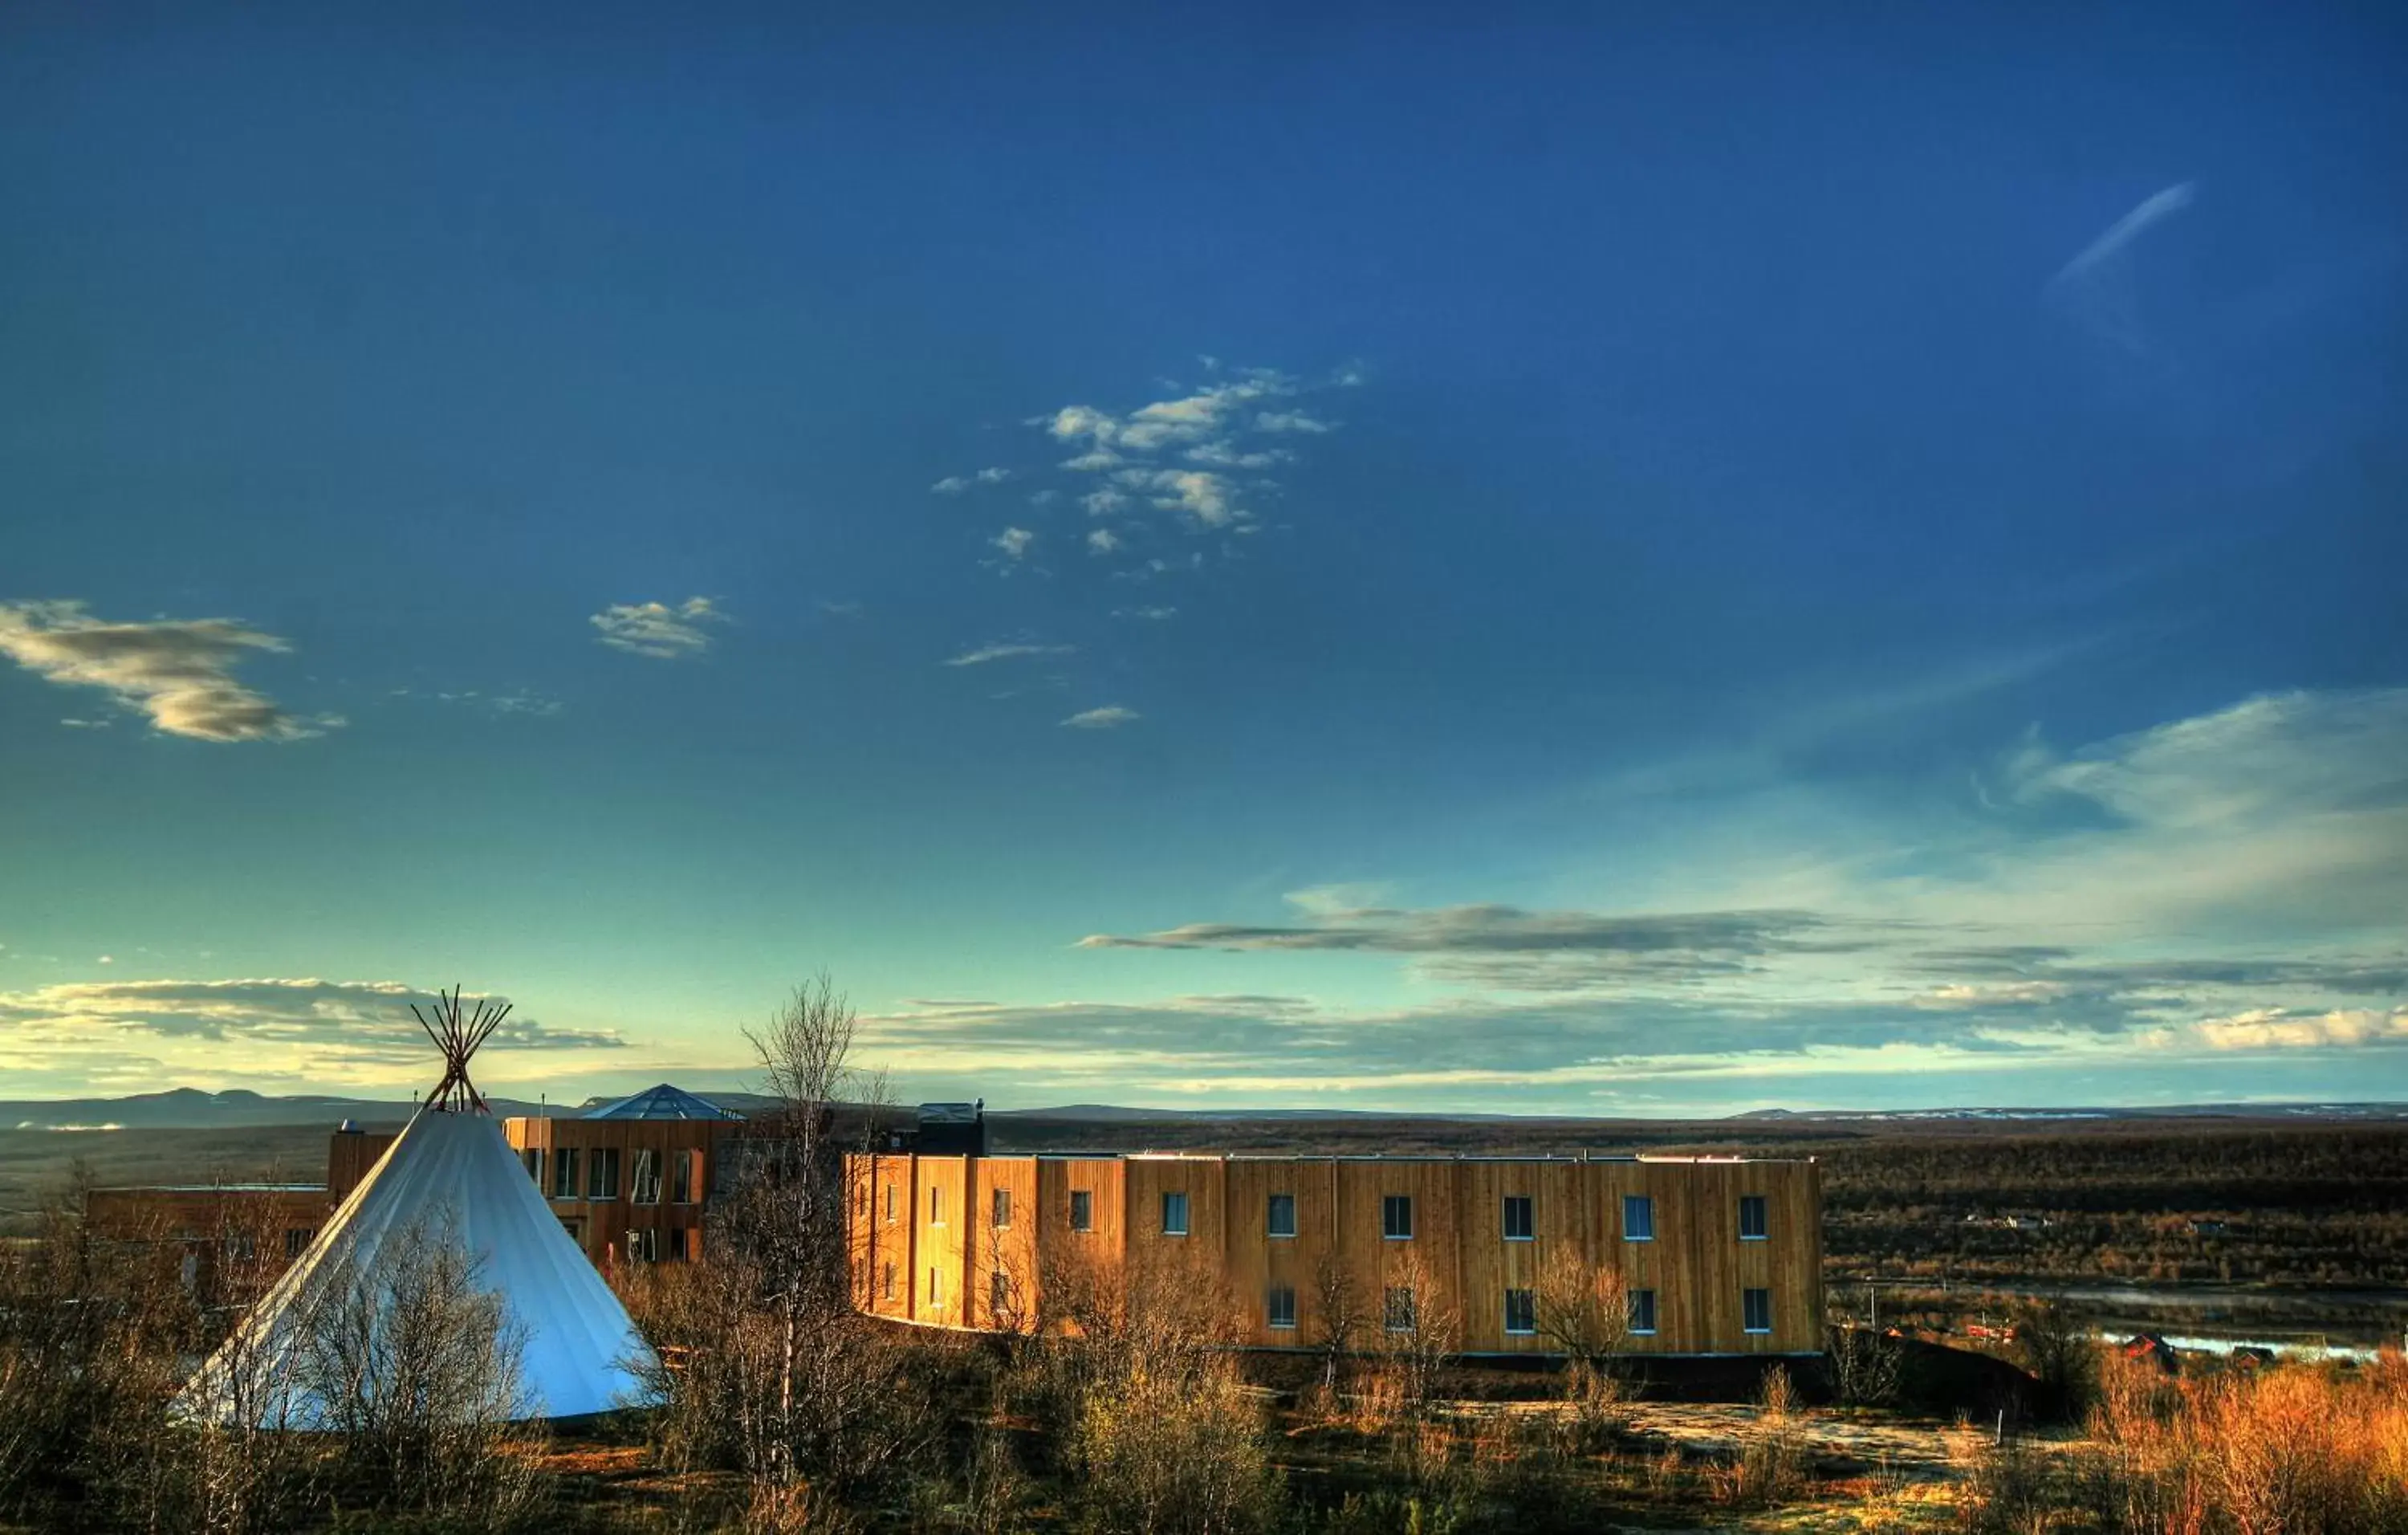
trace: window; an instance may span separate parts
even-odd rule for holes
[[[928,1191],[928,1225],[937,1226],[945,1224],[942,1212],[942,1188],[931,1187]]]
[[[254,1234],[250,1232],[235,1232],[222,1239],[222,1244],[232,1257],[248,1260],[256,1257],[256,1239]]]
[[[287,1260],[295,1259],[305,1251],[316,1233],[311,1228],[287,1228],[283,1234],[283,1246]]]
[[[1183,1192],[1166,1192],[1162,1197],[1162,1233],[1165,1237],[1188,1235],[1188,1196]]]
[[[1504,1331],[1510,1335],[1529,1335],[1537,1332],[1534,1291],[1525,1288],[1508,1288],[1504,1293]]]
[[[693,1150],[681,1150],[670,1154],[670,1200],[678,1205],[694,1203],[696,1184],[695,1169],[700,1154]],[[865,1214],[867,1191],[864,1188]]]
[[[1283,1330],[1294,1329],[1297,1326],[1297,1299],[1295,1288],[1283,1284],[1270,1287],[1266,1296],[1266,1323],[1270,1328]]]
[[[670,1260],[682,1263],[692,1261],[691,1233],[689,1228],[680,1227],[668,1228],[668,1255]]]
[[[574,1148],[554,1149],[552,1156],[552,1198],[565,1200],[578,1198],[580,1152]]]
[[[939,1307],[943,1304],[942,1274],[940,1270],[931,1268],[928,1272],[927,1298],[930,1305]]]
[[[1274,1238],[1294,1238],[1297,1233],[1296,1201],[1294,1194],[1270,1194],[1268,1200],[1267,1234]]]
[[[1503,1201],[1503,1238],[1508,1241],[1534,1241],[1534,1201],[1529,1196],[1506,1196]]]
[[[890,1260],[884,1264],[882,1276],[882,1299],[893,1300],[895,1293],[896,1274],[895,1264]]]
[[[1093,1202],[1091,1191],[1072,1190],[1069,1194],[1069,1222],[1071,1230],[1075,1232],[1088,1232],[1092,1230],[1092,1215]]]
[[[619,1148],[593,1148],[589,1159],[588,1196],[590,1199],[601,1201],[613,1200],[618,1197],[620,1163]]]
[[[656,1263],[660,1256],[660,1233],[657,1227],[631,1227],[626,1234],[627,1253],[629,1263]]]
[[[1768,1231],[1767,1199],[1761,1195],[1741,1196],[1739,1202],[1739,1234],[1742,1241],[1767,1241]]]
[[[638,1149],[634,1155],[631,1193],[632,1202],[639,1204],[658,1204],[661,1198],[662,1185],[660,1160],[661,1154],[652,1148]]]
[[[1628,1330],[1634,1335],[1653,1335],[1656,1330],[1656,1291],[1651,1289],[1632,1289],[1627,1292],[1627,1317]]]
[[[1002,1319],[1010,1310],[1010,1289],[1009,1276],[1001,1269],[991,1272],[989,1303],[991,1319]]]
[[[521,1159],[531,1180],[539,1189],[542,1185],[542,1151],[538,1148],[527,1148],[521,1151]]]
[[[1409,1195],[1383,1195],[1383,1233],[1385,1240],[1410,1240],[1412,1235],[1412,1200]]]
[[[1743,1331],[1752,1334],[1770,1333],[1771,1328],[1771,1313],[1770,1290],[1762,1288],[1747,1288],[1742,1291],[1743,1313]]]
[[[998,1230],[1011,1227],[1011,1191],[1007,1188],[995,1188],[992,1193],[991,1226]]]
[[[896,1218],[896,1185],[890,1182],[883,1186],[884,1221],[888,1224],[893,1224]]]
[[[1392,1332],[1412,1332],[1417,1327],[1417,1311],[1413,1290],[1409,1286],[1390,1286],[1383,1291],[1383,1324],[1385,1330]]]
[[[564,1230],[573,1244],[577,1245],[581,1251],[583,1246],[584,1222],[581,1217],[561,1217],[561,1223]]]
[[[1652,1198],[1647,1196],[1626,1196],[1623,1200],[1623,1215],[1624,1236],[1626,1241],[1649,1241],[1655,1239]]]

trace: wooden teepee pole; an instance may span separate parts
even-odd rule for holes
[[[427,1100],[429,1107],[457,1112],[471,1108],[483,1113],[491,1111],[467,1074],[468,1060],[509,1011],[509,1004],[493,1004],[481,998],[472,1019],[464,1024],[462,1011],[463,985],[456,983],[450,993],[437,992],[438,1000],[431,1005],[432,1020],[414,1003],[409,1005],[413,1014],[444,1056],[446,1070]]]

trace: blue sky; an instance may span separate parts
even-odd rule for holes
[[[400,1088],[431,1074],[400,999],[455,979],[518,1006],[480,1080],[554,1094],[741,1079],[740,1027],[824,967],[865,1011],[863,1052],[910,1096],[1675,1114],[1787,1107],[2395,1097],[2408,1090],[2408,30],[2388,7],[1903,7],[1810,24],[1747,7],[1172,13],[594,9],[299,8],[147,20],[35,4],[0,28],[0,1081],[17,1097],[200,1086]]]

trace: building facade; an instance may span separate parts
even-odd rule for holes
[[[506,1117],[501,1131],[574,1241],[605,1271],[623,1264],[700,1260],[706,1208],[716,1180],[724,1177],[725,1145],[745,1128],[741,1117],[666,1084],[575,1116]],[[322,1184],[233,1184],[94,1189],[85,1210],[95,1232],[112,1240],[144,1241],[181,1250],[187,1278],[205,1281],[223,1257],[280,1267],[298,1255],[334,1212],[386,1154],[399,1131],[365,1131],[348,1124],[329,1137],[326,1181]]]
[[[1219,1155],[941,1155],[910,1153],[849,1156],[847,1201],[854,1303],[867,1313],[928,1326],[981,1330],[1025,1327],[1048,1311],[1045,1286],[1074,1271],[1112,1276],[1122,1286],[1149,1270],[1209,1279],[1227,1298],[1240,1340],[1259,1347],[1312,1346],[1333,1277],[1359,1300],[1370,1330],[1410,1331],[1416,1317],[1452,1314],[1456,1347],[1468,1354],[1549,1353],[1535,1313],[1542,1275],[1551,1262],[1613,1272],[1627,1293],[1631,1351],[1668,1355],[1784,1355],[1819,1352],[1823,1329],[1820,1173],[1813,1161],[1635,1157],[1544,1158]]]

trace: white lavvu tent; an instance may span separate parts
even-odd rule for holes
[[[454,993],[426,1026],[447,1056],[444,1081],[296,1261],[250,1313],[179,1396],[178,1412],[189,1419],[311,1429],[337,1421],[308,1365],[313,1320],[385,1297],[378,1273],[426,1241],[457,1242],[470,1261],[472,1284],[499,1298],[505,1329],[517,1347],[521,1399],[512,1417],[571,1418],[654,1400],[640,1373],[654,1358],[615,1295],[551,1211],[466,1076],[466,1061],[509,1010],[482,1007],[464,1025]]]

